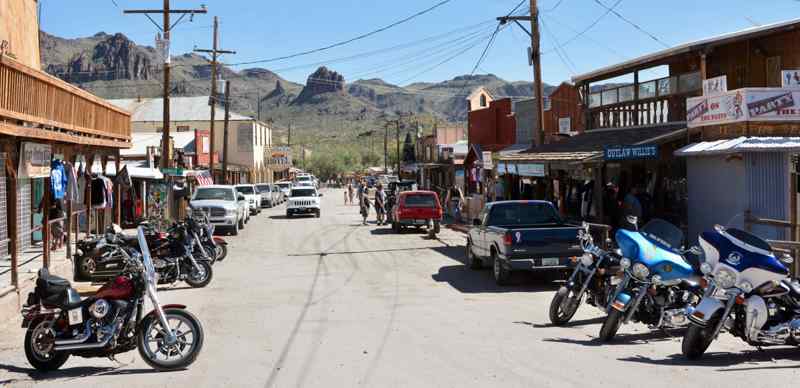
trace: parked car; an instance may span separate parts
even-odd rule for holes
[[[286,217],[290,218],[296,215],[301,215],[312,214],[318,218],[321,216],[321,200],[322,194],[317,192],[316,188],[312,186],[301,186],[292,188],[289,200],[286,207]]]
[[[255,185],[261,197],[261,208],[269,208],[273,207],[277,205],[281,202],[276,196],[273,190],[273,185],[265,183]]]
[[[473,222],[473,226],[468,233],[467,246],[467,265],[474,269],[479,269],[487,265],[492,265],[496,283],[502,285],[507,283],[513,271],[560,271],[565,272],[570,268],[571,258],[582,256],[583,252],[579,240],[579,226],[567,224],[560,216],[552,203],[545,201],[501,201],[487,204]]]
[[[404,228],[412,226],[419,229],[424,226],[428,226],[432,228],[434,233],[438,233],[440,228],[440,223],[442,219],[443,212],[437,193],[430,191],[407,191],[399,194],[395,204],[392,209],[392,219],[391,224],[394,231],[400,233]]]
[[[292,187],[292,183],[288,181],[283,181],[276,183],[283,195],[283,201],[285,202],[289,198],[291,191]]]
[[[389,182],[386,192],[387,194],[386,206],[387,212],[387,222],[391,223],[393,218],[393,212],[391,211],[396,203],[399,193],[407,191],[415,191],[417,187],[416,181],[409,181],[401,181]]]
[[[258,192],[255,186],[251,184],[240,184],[235,186],[237,191],[245,196],[249,207],[249,212],[252,216],[261,212],[261,196]]]
[[[239,230],[244,228],[245,220],[248,210],[246,203],[246,199],[243,194],[237,192],[233,186],[223,185],[211,185],[197,188],[189,204],[195,209],[205,212],[208,216],[211,223],[218,229],[227,229],[232,235],[237,235]]]

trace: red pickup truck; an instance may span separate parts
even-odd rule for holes
[[[392,227],[395,232],[400,232],[407,227],[413,226],[419,229],[425,225],[432,229],[433,233],[439,233],[443,212],[437,193],[430,191],[407,191],[400,193],[395,205],[391,210],[392,214]]]

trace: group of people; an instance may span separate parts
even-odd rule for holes
[[[384,225],[386,222],[386,205],[387,195],[381,183],[377,184],[374,196],[374,202],[369,199],[369,189],[364,181],[355,184],[349,183],[345,192],[345,205],[350,204],[354,204],[355,197],[357,197],[362,218],[363,225],[367,225],[367,221],[371,207],[375,207],[377,225]]]

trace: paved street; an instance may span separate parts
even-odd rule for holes
[[[797,381],[800,353],[796,348],[779,348],[758,352],[727,336],[713,345],[705,360],[691,366],[680,357],[680,339],[650,332],[642,325],[624,326],[616,343],[602,347],[595,339],[602,315],[584,305],[570,328],[548,327],[547,308],[557,284],[529,276],[518,276],[515,287],[497,288],[488,270],[473,272],[462,265],[464,236],[445,229],[438,240],[428,240],[424,234],[409,233],[394,235],[387,227],[360,226],[357,207],[341,205],[341,191],[325,191],[322,218],[284,219],[282,205],[252,219],[243,233],[231,239],[229,258],[216,265],[211,286],[198,290],[185,288],[182,284],[160,293],[164,303],[185,303],[203,322],[207,338],[200,358],[189,370],[171,373],[155,373],[133,352],[121,355],[118,363],[105,359],[70,359],[60,372],[42,376],[30,369],[21,346],[24,333],[14,321],[3,326],[0,337],[0,386],[148,387],[152,386],[233,387],[424,387],[639,386],[658,387],[709,386],[766,387]]]

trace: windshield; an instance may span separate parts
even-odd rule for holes
[[[301,176],[296,178],[297,181],[310,181],[311,179],[311,177],[309,176]]]
[[[152,261],[143,226],[139,226],[137,232],[139,246],[142,256],[142,260],[146,273],[147,280],[150,285],[154,287],[155,285],[155,270]]]
[[[492,205],[490,215],[487,224],[489,226],[506,226],[529,225],[552,224],[560,224],[563,222],[554,207],[548,203],[538,202],[511,202]]]
[[[290,188],[290,184],[288,183],[278,183],[277,185],[282,189],[288,189]]]
[[[244,194],[254,194],[254,190],[253,187],[249,186],[237,186],[236,189],[237,192]]]
[[[291,191],[291,197],[312,197],[316,194],[314,189],[295,189]]]
[[[271,190],[270,185],[257,185],[256,187],[259,192],[270,192]]]
[[[417,207],[437,207],[437,202],[435,196],[431,194],[412,194],[405,197],[403,205],[410,208]]]
[[[684,238],[683,232],[678,228],[669,222],[659,219],[653,219],[638,231],[649,240],[659,243],[674,250],[678,250],[682,249]]]
[[[194,200],[214,200],[235,201],[234,197],[233,190],[226,188],[198,188],[194,196]]]

